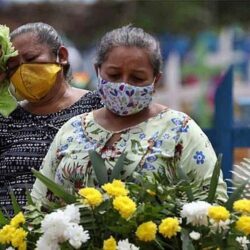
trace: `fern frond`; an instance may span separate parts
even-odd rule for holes
[[[244,199],[245,198],[250,198],[250,159],[246,158],[244,158],[242,162],[241,161],[239,165],[234,165],[234,169],[232,172],[233,176],[234,174],[234,179],[233,183],[235,187],[239,186],[240,185],[244,182],[248,182],[245,187],[242,195]]]

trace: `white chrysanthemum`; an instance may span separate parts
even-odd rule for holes
[[[69,218],[64,215],[63,211],[59,210],[56,212],[52,212],[51,214],[47,214],[41,224],[41,228],[44,233],[46,233],[46,237],[50,238],[52,241],[63,242],[65,241],[64,233],[68,226],[69,222]]]
[[[240,245],[242,246],[243,250],[248,250],[248,246],[247,246],[250,242],[247,238],[248,237],[244,236],[242,237],[236,237],[236,241],[239,242]]]
[[[134,245],[130,243],[129,243],[128,239],[124,240],[120,240],[118,243],[117,250],[139,250],[139,248]]]
[[[16,250],[12,247],[8,247],[8,248],[5,249],[7,250]]]
[[[70,244],[76,249],[80,248],[82,244],[83,243],[87,242],[90,237],[88,231],[84,231],[82,226],[80,226],[76,224],[72,223],[72,224],[68,226],[67,230],[65,232],[64,237],[68,239]]]
[[[193,225],[206,225],[208,224],[208,220],[207,216],[208,212],[208,209],[211,205],[208,203],[204,201],[195,201],[197,202],[193,202],[185,204],[182,209],[181,214],[182,217],[187,219],[187,223],[191,223]]]
[[[195,240],[199,240],[201,236],[202,235],[198,232],[192,231],[189,235],[191,239]]]
[[[68,217],[70,222],[73,222],[79,224],[80,220],[80,216],[79,207],[78,207],[73,204],[69,205],[67,205],[64,211],[64,215]]]
[[[211,231],[215,233],[217,232],[221,233],[222,231],[226,231],[231,227],[229,226],[231,221],[229,219],[225,221],[220,220],[219,222],[218,220],[218,222],[212,219],[208,220],[210,221],[211,225],[210,224]]]
[[[60,247],[58,243],[45,235],[44,235],[40,237],[36,244],[37,247],[36,250],[60,250]]]
[[[76,249],[81,247],[82,243],[86,242],[89,238],[88,231],[84,231],[82,227],[76,224],[80,222],[80,215],[79,208],[74,205],[69,205],[63,210],[59,210],[50,214],[47,214],[41,224],[41,228],[44,234],[40,238],[37,244],[41,250],[48,249],[58,249],[55,247],[60,243],[67,241]]]

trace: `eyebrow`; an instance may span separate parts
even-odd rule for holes
[[[106,69],[111,69],[118,70],[121,68],[119,66],[111,65],[106,67],[108,68]],[[134,69],[133,72],[138,73],[144,73],[148,71],[145,69],[146,70],[142,69]]]

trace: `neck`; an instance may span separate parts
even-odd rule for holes
[[[104,127],[109,130],[114,131],[119,131],[136,125],[146,120],[150,117],[152,112],[150,111],[152,110],[151,105],[150,106],[135,114],[127,116],[119,116],[113,113],[106,108],[101,109],[96,111],[96,115],[95,117],[97,122]]]

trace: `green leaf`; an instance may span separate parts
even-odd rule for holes
[[[17,101],[11,94],[9,90],[9,82],[8,80],[4,80],[4,82],[1,82],[0,85],[0,114],[5,117],[7,117],[16,109],[17,105]]]
[[[5,25],[0,25],[0,69],[1,71],[5,71],[6,69],[7,62],[9,58],[17,55],[18,53],[13,47],[11,42],[9,32],[10,34],[9,28]]]
[[[183,170],[182,169],[180,165],[177,165],[176,170],[178,176],[180,180],[183,180],[187,186],[184,191],[186,192],[188,199],[190,202],[194,200],[194,198],[191,187],[189,183],[189,180],[187,176]]]
[[[249,182],[249,180],[245,180],[230,196],[226,203],[225,202],[225,207],[230,211],[232,211],[233,205],[233,204],[236,200],[240,199],[243,192],[245,188],[245,187]]]
[[[100,155],[95,151],[93,150],[91,150],[87,153],[89,153],[90,160],[92,164],[93,169],[95,173],[97,180],[100,185],[102,185],[108,182],[108,178],[107,171],[104,161]]]
[[[110,177],[110,181],[112,181],[114,179],[120,179],[121,173],[123,169],[126,156],[126,153],[122,153],[120,157],[118,159],[113,169],[112,173]]]
[[[0,210],[0,226],[3,226],[9,223],[9,221],[4,215],[1,209]]]
[[[162,246],[161,242],[162,243],[159,239],[156,238],[155,240],[156,246],[157,244],[158,249],[162,250],[166,249]]]
[[[77,198],[73,195],[70,194],[63,189],[63,187],[57,184],[42,174],[38,171],[34,169],[32,169],[32,172],[35,176],[37,178],[46,185],[46,186],[54,195],[63,199],[67,204],[71,204],[76,202]]]
[[[195,249],[191,240],[190,239],[189,235],[189,231],[185,229],[182,228],[181,233],[182,246],[182,250],[195,250]]]
[[[17,55],[18,53],[14,49],[10,40],[9,32],[9,28],[8,27],[4,25],[0,25],[0,72],[5,72],[7,67],[7,62],[9,58]],[[9,80],[4,80],[4,81],[0,83],[0,114],[6,117],[17,107],[17,102],[15,98],[13,97],[9,91],[9,87],[10,83]]]
[[[17,214],[21,211],[21,208],[17,201],[17,200],[14,193],[12,189],[10,187],[10,189],[9,193],[11,198],[12,204],[14,211],[15,216]]]
[[[221,164],[222,159],[222,155],[220,154],[214,168],[210,183],[210,187],[208,195],[207,200],[208,203],[212,203],[214,202],[217,188],[220,174]]]
[[[28,205],[33,205],[34,207],[35,204],[32,200],[29,189],[28,188],[27,186],[26,188],[26,192],[25,192]]]

